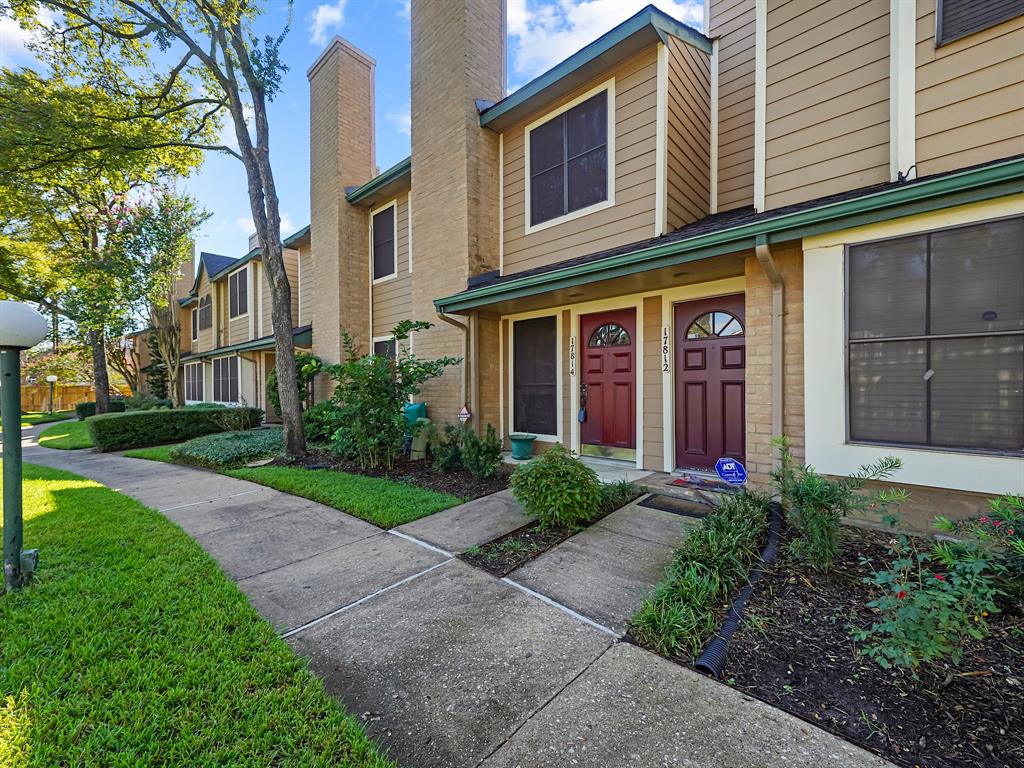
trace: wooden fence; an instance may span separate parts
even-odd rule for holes
[[[62,385],[58,383],[55,387],[54,394],[53,410],[57,411],[73,409],[77,404],[95,400],[95,389],[90,385]],[[49,384],[22,385],[21,390],[22,408],[23,412],[41,412],[50,410],[50,391]],[[121,393],[126,396],[131,393],[127,388],[122,388]]]

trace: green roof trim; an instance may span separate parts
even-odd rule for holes
[[[285,247],[290,247],[310,233],[311,229],[311,225],[307,225],[283,240],[282,245]]]
[[[223,347],[212,350],[184,355],[180,358],[181,362],[186,362],[217,357],[239,352],[269,349],[273,349],[275,345],[275,337],[271,335],[249,341]],[[293,329],[294,342],[296,346],[307,348],[312,347],[312,326],[309,325]]]
[[[359,203],[374,194],[382,188],[406,175],[411,173],[411,156],[406,158],[367,182],[346,193],[346,200],[351,204]]]
[[[503,115],[520,106],[560,80],[605,55],[609,50],[646,27],[651,27],[664,43],[669,35],[676,37],[710,55],[712,51],[712,43],[710,39],[696,30],[676,20],[652,5],[648,5],[639,12],[505,98],[482,112],[480,118],[480,126],[487,126]]]
[[[661,244],[648,246],[622,254],[476,288],[434,301],[435,309],[444,312],[459,312],[497,302],[542,294],[560,288],[580,285],[753,248],[759,237],[772,244],[940,209],[1024,192],[1024,159],[1018,158],[966,171],[948,174],[829,203]]]

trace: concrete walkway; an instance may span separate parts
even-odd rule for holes
[[[245,482],[198,470],[91,452],[63,452],[35,446],[35,429],[25,431],[25,460],[86,475],[160,510],[194,536],[323,679],[328,687],[402,767],[672,766],[750,768],[766,766],[864,768],[889,764],[789,715],[617,639],[626,603],[643,597],[633,594],[583,599],[600,570],[625,565],[595,556],[599,537],[627,537],[630,547],[619,550],[624,559],[664,558],[671,549],[671,519],[641,538],[632,534],[628,515],[612,516],[587,531],[589,541],[551,552],[523,569],[522,578],[571,604],[567,606],[454,560],[451,553],[524,524],[511,499],[504,495],[451,509],[389,533],[330,508]]]

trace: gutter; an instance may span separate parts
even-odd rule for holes
[[[784,282],[771,253],[766,235],[759,235],[755,247],[755,253],[763,271],[772,286],[771,315],[771,437],[778,437],[783,435],[784,395],[783,385],[784,377]],[[781,458],[773,451],[772,464],[774,469],[779,469]]]
[[[438,318],[462,331],[462,356],[463,360],[462,367],[462,377],[460,385],[460,395],[463,406],[467,405],[467,393],[469,389],[470,367],[467,361],[469,349],[470,325],[454,318],[446,313],[441,309],[436,312]],[[475,409],[477,403],[473,403]],[[475,368],[475,358],[473,364]]]

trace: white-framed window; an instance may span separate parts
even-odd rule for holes
[[[238,356],[233,355],[213,359],[213,401],[224,403],[237,403],[239,399],[239,374],[240,360]]]
[[[397,355],[397,346],[395,336],[387,336],[383,337],[374,337],[373,342],[372,351],[374,355],[385,356],[394,359]]]
[[[532,232],[600,210],[614,204],[614,80],[609,80],[524,128],[526,233]]]
[[[193,308],[190,315],[191,321],[191,340],[194,342],[198,340],[199,324],[199,312],[198,308]]]
[[[228,276],[229,300],[229,317],[233,319],[247,314],[248,310],[248,267],[239,270]]]
[[[199,327],[200,330],[206,330],[212,328],[213,317],[212,312],[212,299],[210,294],[206,294],[200,298],[198,307]]]
[[[1024,0],[941,0],[936,0],[936,45],[940,46],[994,26],[1017,16],[1024,15]]]
[[[511,420],[512,432],[533,434],[545,436],[557,436],[560,432],[558,420],[559,414],[559,329],[558,316],[553,314],[525,319],[514,320],[511,324]]]
[[[202,402],[204,399],[204,365],[201,361],[194,363],[189,363],[184,365],[184,378],[185,400],[189,402]]]
[[[390,279],[397,275],[397,204],[395,200],[371,213],[371,257],[372,277],[374,282]]]

